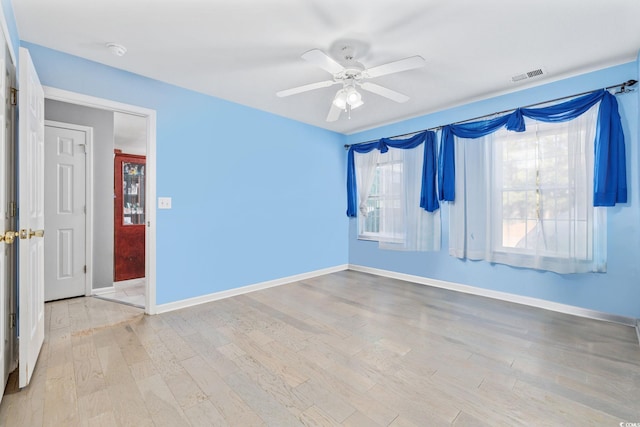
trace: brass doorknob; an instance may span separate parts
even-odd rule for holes
[[[7,244],[11,244],[17,239],[27,239],[33,236],[31,233],[36,236],[41,237],[44,235],[44,230],[38,230],[29,232],[25,229],[18,231],[7,231],[3,234],[0,234],[0,242],[4,241]]]
[[[44,230],[42,229],[38,230],[30,230],[29,233],[29,238],[36,237],[43,237],[44,235]]]
[[[16,231],[7,231],[3,234],[0,234],[0,242],[3,241],[7,244],[12,244],[17,236],[18,238],[19,236],[20,232]]]

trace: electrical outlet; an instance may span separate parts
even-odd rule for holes
[[[170,197],[158,197],[158,209],[171,209],[172,205],[172,198]]]

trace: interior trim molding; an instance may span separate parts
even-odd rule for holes
[[[597,311],[535,298],[498,291],[490,290],[456,283],[433,279],[386,270],[351,264],[349,264],[349,270],[357,271],[410,282],[423,285],[436,287],[490,298],[525,305],[576,316],[617,323],[633,327],[635,327],[640,339],[640,320],[634,318]]]
[[[112,285],[113,286],[109,286],[97,288],[92,289],[91,294],[93,296],[97,296],[102,294],[111,292],[115,291],[115,287]]]
[[[348,270],[349,264],[345,264],[314,271],[272,280],[218,292],[164,304],[156,305],[156,314],[164,313],[180,309],[194,306],[256,291],[287,284],[316,277],[341,271]]]

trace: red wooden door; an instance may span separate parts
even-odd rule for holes
[[[145,156],[125,154],[116,150],[115,154],[114,175],[115,194],[114,217],[114,281],[120,281],[144,277],[145,273],[145,213],[146,209],[145,190]]]

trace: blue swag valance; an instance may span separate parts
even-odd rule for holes
[[[367,153],[377,148],[382,153],[386,153],[389,147],[401,149],[410,149],[415,148],[425,142],[422,175],[422,182],[420,202],[420,207],[430,212],[436,211],[439,207],[436,186],[436,139],[434,131],[424,131],[410,138],[404,139],[395,139],[383,138],[377,141],[361,144],[351,145],[348,152],[347,167],[347,216],[356,218],[358,209],[357,189],[354,153]]]
[[[564,103],[542,108],[520,108],[510,114],[493,119],[462,124],[448,125],[442,129],[438,176],[439,199],[445,201],[455,201],[455,195],[454,135],[463,138],[480,138],[496,131],[504,126],[511,131],[521,132],[525,131],[524,117],[546,122],[560,122],[572,120],[584,113],[600,101],[594,149],[594,206],[613,206],[617,203],[627,203],[625,146],[617,101],[614,96],[605,90],[600,90]]]

